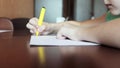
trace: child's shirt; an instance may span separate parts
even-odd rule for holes
[[[106,21],[110,21],[114,19],[120,18],[120,15],[113,15],[109,12],[111,11],[108,11],[106,17]]]

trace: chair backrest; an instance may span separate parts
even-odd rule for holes
[[[0,30],[13,30],[13,25],[10,19],[8,18],[6,18],[0,17]]]
[[[29,18],[14,18],[12,19],[11,20],[13,24],[14,30],[28,30],[26,27],[27,22],[28,24]]]

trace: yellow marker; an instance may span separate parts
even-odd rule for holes
[[[43,47],[39,47],[38,49],[38,53],[40,61],[42,64],[45,63],[45,59],[44,48]],[[44,17],[46,9],[44,7],[41,9],[40,16],[38,22],[38,26],[41,26],[43,22]],[[39,34],[38,30],[36,33],[36,36],[40,35]]]
[[[46,9],[46,8],[43,7],[41,10],[39,17],[38,24],[38,26],[41,26],[43,22],[44,17]],[[39,34],[38,30],[37,32],[36,30],[36,36],[40,35]]]

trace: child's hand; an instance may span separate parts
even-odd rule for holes
[[[83,33],[82,33],[84,28],[81,28],[80,25],[76,25],[69,23],[66,24],[58,31],[57,36],[58,39],[66,39],[77,40],[78,41],[82,39],[82,37]]]
[[[31,18],[27,24],[26,27],[31,30],[29,31],[33,34],[37,33],[35,32],[37,31],[41,32],[38,34],[43,35],[47,35],[53,32],[53,30],[54,30],[52,25],[54,24],[49,24],[45,22],[41,25],[43,26],[38,26],[38,19],[36,18]]]

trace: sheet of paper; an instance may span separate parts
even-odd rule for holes
[[[64,40],[56,39],[56,36],[31,36],[30,43],[30,45],[40,45],[38,46],[43,45],[41,46],[46,45],[52,46],[50,45],[55,46],[87,46],[85,45],[89,46],[88,45],[94,46],[92,45],[99,45],[99,44],[88,42],[78,41],[68,40]]]

